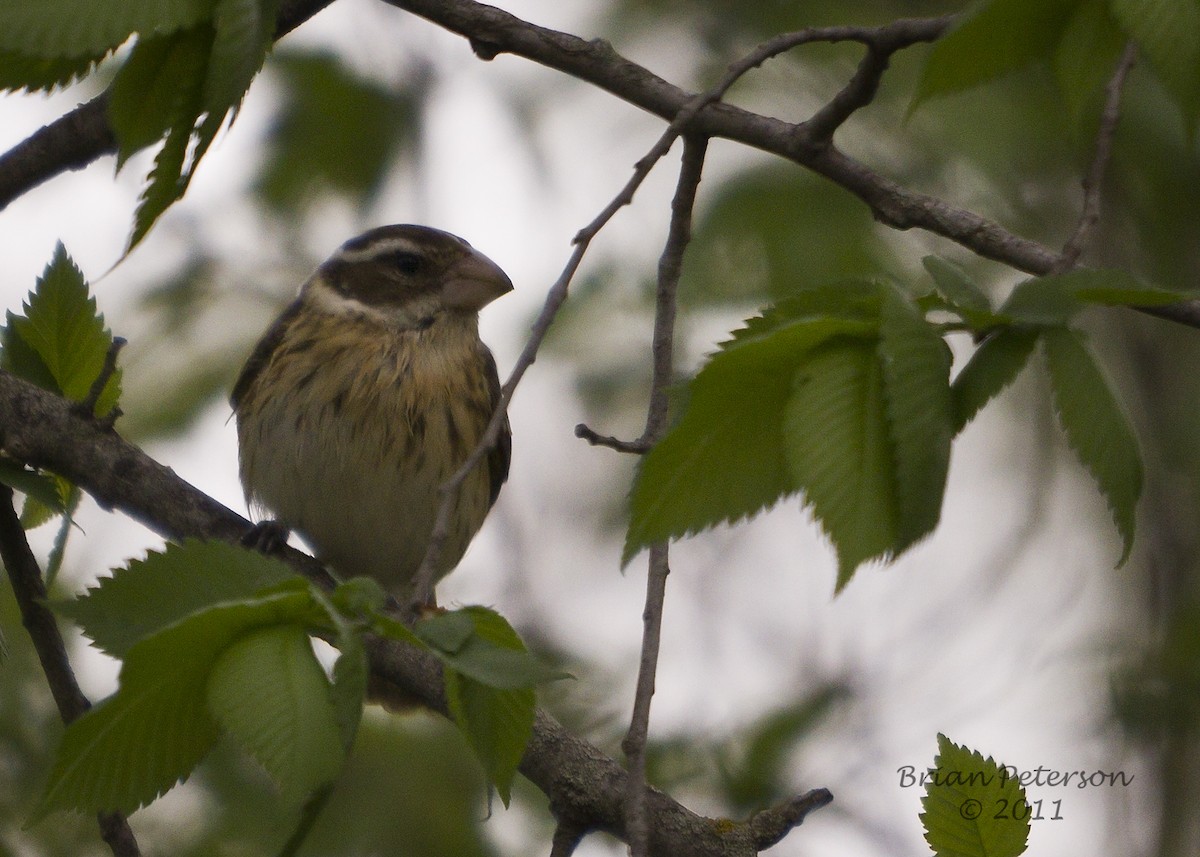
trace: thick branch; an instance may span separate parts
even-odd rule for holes
[[[251,526],[244,518],[199,491],[108,429],[75,413],[68,402],[0,370],[0,450],[18,461],[48,468],[71,479],[107,507],[119,509],[170,540],[192,537],[237,542]],[[548,714],[539,711],[532,738],[520,769],[549,798],[552,811],[576,830],[595,829],[625,837],[623,801],[627,775],[620,765],[588,743],[571,735]],[[759,833],[751,821],[718,823],[691,812],[666,795],[652,789],[648,794],[652,854],[736,857],[758,853]],[[373,672],[436,711],[446,714],[439,661],[411,646],[375,639],[367,641]],[[315,559],[286,547],[279,556],[301,574],[327,581],[328,577]]]

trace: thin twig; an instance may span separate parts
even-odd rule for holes
[[[22,622],[31,639],[63,722],[70,723],[90,708],[90,703],[78,685],[53,613],[45,605],[47,594],[38,563],[29,545],[14,506],[12,489],[0,485],[0,557],[7,572],[22,618]],[[102,836],[116,857],[136,857],[140,854],[135,838],[124,817],[115,813],[103,813],[97,818]]]
[[[673,375],[674,335],[677,310],[677,293],[684,254],[691,238],[692,213],[707,150],[707,138],[685,137],[681,168],[672,205],[672,214],[667,238],[658,268],[655,320],[652,343],[653,373],[645,429],[637,442],[651,445],[661,438],[668,424],[668,403],[667,390]],[[664,541],[650,546],[646,598],[643,613],[643,635],[638,675],[630,725],[622,744],[629,776],[626,785],[625,810],[627,839],[632,857],[648,857],[650,832],[647,808],[646,756],[651,702],[654,694],[667,580],[669,573],[668,543]]]
[[[585,424],[579,422],[574,431],[576,437],[586,440],[590,445],[606,447],[622,453],[637,454],[643,454],[650,450],[650,445],[640,438],[630,441],[625,440],[609,435],[601,435]]]
[[[479,443],[459,468],[439,489],[439,509],[424,558],[414,577],[408,613],[413,616],[432,591],[437,571],[437,563],[449,535],[454,504],[461,484],[494,446],[512,396],[525,373],[535,360],[539,349],[568,293],[570,284],[592,241],[620,209],[630,204],[636,192],[654,167],[703,108],[720,99],[734,82],[753,65],[742,68],[732,67],[712,89],[695,97],[674,117],[656,143],[635,165],[633,174],[618,193],[591,222],[577,233],[572,240],[574,248],[561,274],[549,290],[540,313],[533,325],[528,339],[501,391],[501,396],[491,420]]]
[[[1126,79],[1137,58],[1137,46],[1129,41],[1106,88],[1106,97],[1097,133],[1093,158],[1082,183],[1084,198],[1080,217],[1073,232],[1065,244],[1052,272],[1061,273],[1074,268],[1090,239],[1101,214],[1101,195],[1104,177],[1111,158],[1113,142],[1120,116],[1120,104]]]

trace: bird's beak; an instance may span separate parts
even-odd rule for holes
[[[448,308],[476,312],[495,299],[512,290],[514,285],[503,270],[491,260],[476,250],[469,254],[446,270],[446,280],[442,290],[444,302]]]

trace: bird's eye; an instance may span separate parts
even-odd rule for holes
[[[419,254],[409,251],[393,251],[382,256],[380,261],[388,266],[406,274],[414,274],[421,268],[423,260]]]

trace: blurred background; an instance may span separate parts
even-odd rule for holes
[[[1193,855],[1199,852],[1200,603],[1196,597],[1200,332],[1114,309],[1085,322],[1140,434],[1147,472],[1134,555],[1126,567],[1103,501],[1059,434],[1038,361],[957,439],[942,522],[935,534],[889,567],[867,567],[834,599],[834,554],[796,498],[747,523],[694,537],[674,548],[652,728],[651,778],[697,812],[738,818],[807,788],[829,787],[836,799],[769,853],[781,855],[924,855],[919,790],[901,772],[932,765],[938,731],[1018,769],[1124,773],[1114,786],[1028,789],[1040,807],[1028,854]],[[280,42],[230,131],[219,138],[184,198],[119,266],[151,152],[138,155],[114,179],[112,157],[44,184],[0,212],[0,297],[15,311],[61,239],[89,278],[111,329],[126,338],[123,434],[207,493],[244,513],[227,391],[253,343],[314,267],[345,239],[382,222],[423,222],[460,234],[508,270],[517,290],[486,309],[481,329],[506,374],[578,231],[614,196],[664,124],[579,81],[507,55],[481,63],[462,39],[377,1],[341,0]],[[574,438],[576,423],[625,438],[640,434],[646,405],[654,269],[666,231],[678,146],[593,245],[543,353],[519,389],[511,410],[515,448],[511,481],[460,569],[440,586],[441,603],[487,603],[512,621],[532,648],[577,677],[542,690],[541,700],[574,731],[619,758],[636,676],[645,561],[618,570],[632,460]],[[933,236],[882,229],[855,197],[795,166],[725,141],[712,142],[682,289],[679,371],[685,378],[730,330],[775,298],[852,274],[922,281],[921,257],[933,252],[960,263],[1001,298],[1021,277]],[[1053,248],[1074,228],[1097,105],[1065,105],[1048,69],[1035,68],[907,113],[926,46],[898,53],[876,101],[839,132],[839,145],[903,184],[972,209]],[[375,710],[304,855],[546,855],[551,820],[541,794],[521,783],[511,809],[489,801],[473,759],[451,726],[423,713],[393,718]],[[813,24],[867,23],[960,10],[962,3],[878,0],[860,3],[705,0],[501,1],[502,8],[542,25],[611,41],[620,52],[686,89],[701,90],[763,37]],[[1173,287],[1197,286],[1200,182],[1194,137],[1146,68],[1134,68],[1106,191],[1103,224],[1086,262],[1119,266]],[[106,854],[92,820],[59,816],[22,830],[61,728],[5,584],[0,599],[7,657],[0,667],[0,854]],[[147,854],[254,855],[276,852],[296,822],[251,760],[222,748],[191,780],[131,820]],[[802,119],[845,84],[860,56],[855,46],[814,45],[774,61],[736,86],[729,100],[785,119]],[[83,502],[55,594],[67,596],[162,542],[139,525]],[[99,91],[104,77],[50,97],[0,96],[0,151]],[[115,688],[116,667],[74,636],[71,649],[86,692],[97,700]],[[595,834],[577,854],[624,854],[624,845]],[[49,551],[54,525],[34,531],[35,547]],[[972,344],[951,341],[960,362]]]

